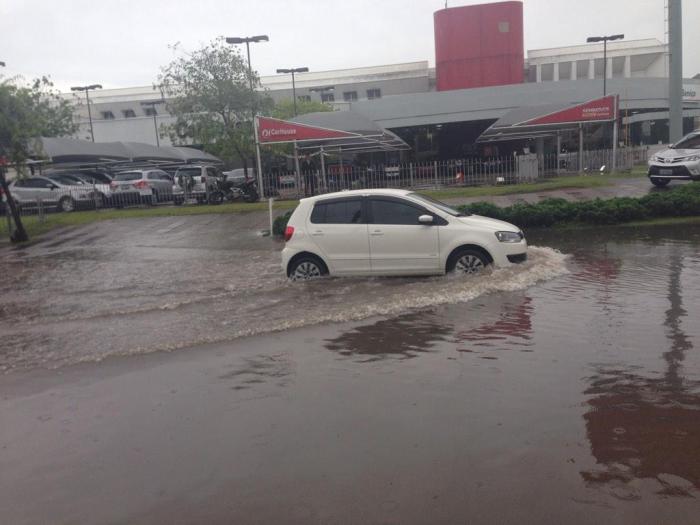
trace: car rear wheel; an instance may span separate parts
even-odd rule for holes
[[[296,259],[289,267],[288,276],[291,281],[304,281],[317,279],[327,274],[328,272],[325,266],[318,258],[311,256],[303,256]]]
[[[74,211],[75,207],[74,200],[70,197],[64,197],[59,200],[58,207],[61,212],[70,212]]]
[[[448,271],[462,274],[473,275],[483,272],[489,264],[489,262],[485,256],[477,250],[466,248],[457,252],[452,256],[448,265]]]
[[[654,178],[653,177],[650,179],[653,185],[657,187],[664,187],[669,184],[670,181],[668,179],[664,179]]]

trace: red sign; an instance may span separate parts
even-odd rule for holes
[[[517,125],[522,126],[571,123],[593,121],[607,121],[615,119],[616,109],[617,95],[610,95],[605,97],[594,100],[555,112],[547,115],[523,122]]]
[[[265,117],[258,117],[258,139],[260,143],[270,143],[300,141],[349,138],[358,136],[358,134],[342,131],[310,126],[282,120]]]

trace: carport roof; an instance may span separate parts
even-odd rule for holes
[[[217,157],[194,148],[182,147],[157,147],[146,143],[130,142],[118,142],[98,143],[68,138],[49,138],[43,137],[36,140],[33,148],[36,156],[47,160],[55,164],[79,163],[94,164],[105,164],[129,162],[134,163],[187,163],[198,162],[217,163],[221,162]]]

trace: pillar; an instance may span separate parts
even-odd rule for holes
[[[536,64],[536,81],[537,83],[541,83],[542,81],[542,65],[540,64]]]
[[[588,79],[595,79],[595,59],[589,59],[588,70]]]
[[[630,78],[631,76],[631,57],[632,56],[628,55],[624,57],[624,77],[626,78]]]
[[[613,65],[613,61],[612,57],[608,57],[607,59],[606,74],[607,78],[609,79],[613,78],[613,71],[612,67]]]
[[[571,63],[570,80],[577,80],[577,61],[572,61]]]
[[[557,62],[556,61],[553,65],[553,81],[559,81],[559,63]]]

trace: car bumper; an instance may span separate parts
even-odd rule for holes
[[[498,245],[494,245],[490,251],[493,259],[494,259],[494,265],[498,267],[507,267],[527,261],[527,241],[524,239],[517,243],[499,243]]]
[[[648,177],[658,179],[681,180],[700,180],[700,162],[689,162],[685,163],[664,164],[656,163],[650,163],[648,169]]]

